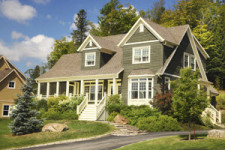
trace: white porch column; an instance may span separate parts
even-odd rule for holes
[[[97,105],[98,97],[98,79],[96,79],[95,84],[95,105]]]
[[[59,94],[59,81],[57,81],[56,84],[56,95],[58,98]]]
[[[47,83],[46,96],[48,99],[49,95],[49,91],[50,83],[48,81]]]
[[[69,94],[69,81],[67,81],[66,84],[66,95],[68,98]]]
[[[118,92],[116,90],[116,78],[113,78],[113,94],[117,94]]]
[[[84,82],[85,81],[81,80],[80,89],[80,95],[84,95]]]
[[[38,86],[37,93],[38,98],[40,98],[40,82],[38,82]]]

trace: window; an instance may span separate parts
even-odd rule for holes
[[[7,116],[5,117],[9,116],[10,112],[10,105],[3,105],[3,116]]]
[[[170,90],[170,78],[169,77],[165,77],[165,82],[164,80],[165,85],[169,86],[168,87],[168,90]]]
[[[146,47],[133,48],[133,61],[132,59],[133,64],[144,63],[149,63],[150,61],[150,46]]]
[[[10,81],[8,85],[8,88],[13,89],[15,89],[15,82],[14,81]]]
[[[96,53],[95,52],[93,53],[86,53],[85,56],[85,66],[95,66]]]
[[[186,67],[191,67],[194,71],[196,68],[196,61],[194,55],[186,53],[184,53],[184,59],[183,66]]]
[[[144,25],[142,24],[140,24],[139,32],[144,32]]]
[[[130,94],[130,98],[133,99],[151,99],[153,97],[152,92],[152,79],[150,78],[141,78],[137,79],[131,79],[130,82],[131,80]]]
[[[92,41],[90,41],[89,44],[90,48],[92,45]]]

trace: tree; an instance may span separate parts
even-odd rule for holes
[[[46,66],[41,66],[41,67],[38,65],[36,65],[33,70],[32,68],[27,70],[25,73],[26,74],[29,76],[30,77],[28,77],[31,83],[31,84],[33,91],[34,94],[37,94],[37,84],[35,80],[37,78],[42,74],[46,72]]]
[[[162,16],[163,12],[164,14],[165,8],[164,6],[165,2],[164,0],[160,0],[156,2],[155,1],[153,8],[151,10],[147,11],[146,16],[148,18],[152,21],[157,23],[160,24],[161,22],[160,23]]]
[[[48,67],[49,69],[53,67],[56,62],[60,59],[62,55],[67,54],[69,54],[77,52],[76,49],[77,51],[77,46],[75,42],[73,41],[68,41],[67,42],[66,37],[64,37],[60,40],[55,40],[54,42],[54,46],[53,50],[47,58],[48,62]]]
[[[162,112],[162,114],[170,114],[171,112],[172,97],[172,93],[169,89],[168,91],[168,85],[165,85],[161,84],[161,90],[159,93],[158,90],[152,102],[149,103],[152,104],[153,107],[158,109],[158,110]]]
[[[174,114],[180,121],[189,123],[188,124],[189,130],[189,141],[191,138],[191,124],[198,119],[207,106],[208,106],[209,102],[207,98],[206,93],[202,90],[198,90],[199,78],[199,74],[200,74],[198,70],[194,72],[193,72],[191,68],[185,68],[180,70],[180,78],[171,82],[171,84],[173,92],[172,102],[172,106],[174,113]]]
[[[102,9],[100,11],[101,16],[98,17],[99,29],[100,30],[95,31],[96,34],[99,35],[103,36],[114,35],[128,32],[129,30],[134,24],[137,20],[138,18],[137,11],[132,5],[128,5],[127,9],[124,5],[123,5],[117,0],[110,0],[110,2],[106,3]],[[92,29],[91,32],[92,33],[93,33]]]
[[[23,85],[22,91],[22,95],[18,96],[18,98],[16,101],[16,105],[12,112],[11,117],[14,120],[10,123],[9,128],[10,128],[13,135],[21,135],[36,132],[40,131],[43,124],[43,120],[37,119],[37,117],[36,116],[40,113],[35,110],[31,108],[34,108],[35,104],[32,100],[33,97],[31,96],[32,92],[32,88],[31,83],[29,79],[27,79],[26,84]]]
[[[85,10],[83,9],[81,9],[78,14],[77,14],[75,18],[75,22],[74,23],[77,29],[75,30],[73,30],[72,34],[71,32],[72,38],[72,39],[76,44],[78,48],[83,42],[87,36],[88,35],[86,35],[89,30],[88,25],[88,21],[86,20],[87,16],[86,16],[87,14]]]

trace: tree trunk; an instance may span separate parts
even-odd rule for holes
[[[189,140],[191,140],[191,121],[188,122],[189,132]]]

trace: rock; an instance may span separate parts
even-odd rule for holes
[[[220,130],[212,129],[214,130],[210,130],[208,133],[207,137],[220,138],[225,138],[225,130]]]
[[[63,124],[53,123],[48,123],[50,124],[46,124],[42,129],[42,132],[60,132],[65,131],[69,129],[67,125]]]
[[[125,125],[129,123],[129,120],[128,119],[124,117],[119,114],[114,118],[114,122],[116,123],[123,124]]]

